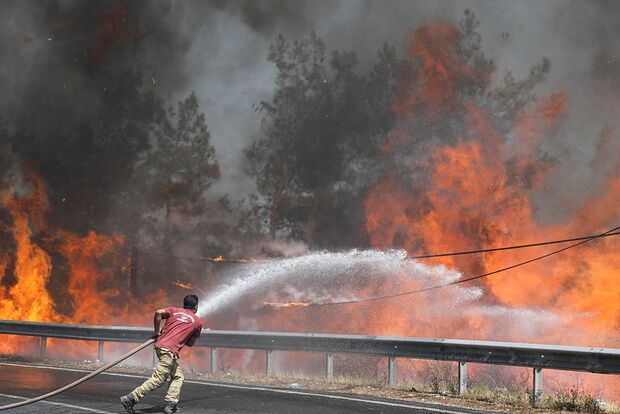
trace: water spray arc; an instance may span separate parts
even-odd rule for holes
[[[505,267],[478,275],[443,284],[433,286],[411,291],[396,293],[397,294],[379,296],[355,300],[324,303],[311,304],[308,306],[321,306],[344,305],[359,303],[373,302],[420,293],[426,292],[442,288],[456,285],[487,277],[538,261],[576,247],[593,240],[611,235],[617,235],[620,225],[604,233],[586,238],[577,238],[572,240],[582,240],[582,241],[537,257]]]
[[[516,245],[492,248],[411,256],[399,254],[398,260],[413,260],[477,254],[522,249],[577,242],[565,247],[540,256],[477,275],[464,278],[458,278],[445,283],[441,283],[414,290],[385,295],[348,300],[332,301],[317,301],[313,302],[295,301],[281,303],[268,301],[264,301],[262,305],[273,308],[311,307],[344,305],[379,301],[431,291],[484,278],[535,262],[560,253],[596,239],[620,235],[620,225],[600,234]],[[296,258],[263,260],[249,259],[225,259],[220,256],[214,258],[206,257],[165,255],[157,253],[144,252],[144,254],[181,260],[194,260],[218,263],[229,263],[284,266],[294,269],[300,266],[309,266],[309,259],[302,265],[303,257],[309,258],[313,255]],[[255,280],[251,278],[236,282],[236,286],[216,292],[207,302],[214,303],[225,297],[231,299],[238,296],[241,291],[246,291],[263,283],[266,276],[261,273],[274,269],[260,268],[253,273],[257,275]],[[186,287],[180,282],[173,282],[180,287]],[[382,260],[386,258],[377,256],[377,260]]]
[[[497,270],[466,278],[461,278],[459,273],[442,266],[431,266],[423,265],[410,257],[403,251],[380,252],[376,251],[354,251],[346,253],[318,253],[293,258],[258,262],[254,263],[253,277],[237,279],[232,285],[223,287],[204,302],[201,313],[208,313],[216,311],[225,304],[235,300],[249,291],[262,287],[273,282],[273,273],[281,280],[306,274],[323,276],[330,283],[329,276],[335,274],[346,279],[351,272],[367,277],[380,269],[384,273],[399,273],[405,270],[426,276],[428,278],[439,278],[446,281],[415,290],[379,296],[349,300],[325,302],[293,302],[286,304],[264,302],[264,306],[279,307],[307,307],[330,306],[372,302],[430,291],[479,279],[510,270],[560,253],[597,239],[620,234],[620,225],[603,233],[591,236],[503,248],[497,248],[492,250],[504,250],[514,248],[521,248],[578,241],[560,249]],[[155,341],[150,339],[119,358],[78,380],[51,392],[31,399],[0,407],[0,412],[34,403],[62,393],[109,369],[150,345]],[[455,254],[472,254],[472,251],[452,253]],[[242,260],[235,263],[248,263]],[[223,258],[215,262],[224,262]]]

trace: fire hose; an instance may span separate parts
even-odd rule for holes
[[[150,345],[154,343],[156,339],[150,339],[131,350],[116,360],[107,364],[85,376],[69,384],[43,395],[16,403],[0,406],[0,411],[12,409],[37,402],[51,397],[66,391],[94,377],[116,365]]]

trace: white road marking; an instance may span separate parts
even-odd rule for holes
[[[56,402],[46,401],[38,401],[37,403],[49,404],[50,405],[61,406],[66,408],[77,409],[84,411],[102,414],[116,414],[111,412],[94,409],[79,406],[70,404]],[[0,397],[10,398],[14,399],[23,400],[27,400],[31,398],[26,397],[8,394],[0,393]]]
[[[445,406],[446,409],[435,408],[424,405],[406,404],[360,398],[329,394],[325,394],[281,389],[247,385],[227,384],[216,382],[205,381],[185,380],[184,383],[188,383],[200,385],[207,385],[216,387],[249,390],[253,390],[301,396],[309,396],[366,403],[378,405],[406,408],[413,408],[425,410],[433,412],[449,414],[468,414],[468,411],[457,411],[460,407],[438,403],[428,403],[437,406]],[[77,372],[93,372],[85,369],[65,368],[38,365],[33,365],[14,363],[7,363],[1,362],[0,366],[3,365],[54,370]],[[99,375],[104,375],[121,377],[145,379],[149,376],[144,376],[132,374],[113,373],[105,372]]]
[[[208,381],[190,381],[192,380],[184,382],[228,388],[232,388],[248,390],[255,390],[303,396],[310,396],[333,399],[367,403],[371,404],[405,408],[416,408],[434,412],[450,414],[466,414],[466,411],[453,411],[446,409],[433,408],[425,405],[406,404],[360,398],[336,395],[286,390],[280,389],[266,388],[255,386],[248,386],[206,382]],[[453,409],[458,407],[442,404],[437,404],[433,403],[433,405],[445,405],[445,406]]]

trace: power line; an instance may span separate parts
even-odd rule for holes
[[[491,252],[526,248],[543,246],[585,240],[590,240],[594,238],[605,237],[620,235],[620,232],[612,232],[608,234],[593,235],[557,240],[534,243],[527,244],[493,248],[473,250],[435,254],[407,256],[412,259],[421,259],[443,257],[453,256],[474,254]]]
[[[565,239],[555,240],[526,244],[474,250],[461,251],[455,252],[422,255],[408,256],[409,259],[422,259],[444,257],[484,253],[493,252],[544,246],[548,245],[559,244],[576,241],[588,241],[597,238],[620,235],[620,231],[612,231],[597,235],[591,235]],[[179,256],[161,253],[151,252],[139,250],[140,254],[150,256],[168,258],[176,260],[190,260],[217,263],[235,263],[242,264],[265,263],[270,260],[242,259],[227,259],[220,256],[216,257],[186,256]]]
[[[319,303],[315,303],[309,304],[310,307],[344,305],[358,303],[378,301],[388,299],[410,295],[439,289],[445,287],[451,286],[483,278],[506,271],[555,255],[583,244],[595,239],[608,236],[620,230],[620,225],[602,234],[592,236],[579,242],[537,257],[489,272],[444,284],[432,286],[411,291],[397,293],[388,295],[378,296],[361,299],[337,302]]]

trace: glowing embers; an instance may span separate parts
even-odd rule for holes
[[[203,289],[195,287],[193,284],[187,282],[183,282],[176,280],[178,281],[168,282],[171,284],[179,288],[186,290],[188,290],[199,293],[204,294],[206,293]]]
[[[187,289],[189,290],[193,289],[192,285],[189,283],[185,283],[177,281],[173,282],[169,282],[173,285],[179,287],[183,289]]]
[[[277,308],[286,308],[303,307],[307,307],[313,305],[313,303],[305,302],[295,302],[281,303],[277,303],[265,301],[264,303],[263,301],[264,306],[268,307]]]

